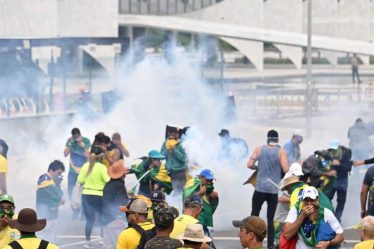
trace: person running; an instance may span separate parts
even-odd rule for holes
[[[14,198],[11,196],[6,194],[4,195],[0,195],[0,248],[2,248],[9,244],[11,242],[15,240],[19,240],[21,235],[20,236],[20,232],[16,229],[12,229],[9,225],[9,220],[13,219],[17,217],[14,212],[15,212],[15,205]]]
[[[241,220],[235,220],[232,222],[234,227],[240,228],[240,230],[238,236],[240,240],[241,244],[243,248],[254,249],[265,249],[264,245],[263,247],[263,242],[266,236],[267,232],[267,228],[265,223],[260,217],[254,216],[250,216]]]
[[[82,201],[83,211],[86,219],[85,230],[85,240],[86,238],[85,248],[92,248],[93,246],[91,243],[91,235],[96,216],[100,218],[102,214],[103,196],[103,190],[106,184],[110,179],[108,175],[106,166],[101,163],[102,159],[106,156],[99,147],[92,147],[89,162],[85,163],[81,169],[77,181],[83,186],[82,195]],[[102,225],[102,219],[98,222]]]
[[[221,146],[219,152],[219,159],[228,160],[243,160],[248,158],[248,155],[249,151],[248,146],[244,139],[232,137],[231,138],[229,130],[225,129],[221,129],[220,133],[218,134],[221,139]]]
[[[268,248],[274,248],[274,216],[278,201],[278,188],[274,184],[279,184],[282,177],[282,173],[288,172],[288,163],[286,151],[278,145],[279,140],[278,136],[278,132],[274,130],[270,130],[267,134],[267,144],[265,145],[256,147],[251,156],[246,166],[251,169],[257,169],[257,181],[252,199],[252,209],[251,216],[259,216],[263,203],[267,201],[267,216],[268,238]],[[258,166],[254,165],[258,160]]]
[[[57,223],[59,207],[60,205],[64,204],[63,192],[61,188],[62,174],[65,170],[64,164],[61,161],[55,160],[49,164],[48,171],[47,173],[40,176],[38,180],[38,188],[36,194],[36,210],[39,217],[47,219],[47,225],[45,229],[43,229],[42,234],[38,234],[48,240],[54,242],[56,239],[58,225]]]
[[[7,174],[8,172],[8,162],[7,158],[8,146],[5,141],[1,139],[0,142],[0,194],[7,194],[6,173]]]
[[[182,142],[179,136],[179,130],[177,127],[167,126],[167,139],[163,144],[161,148],[161,154],[165,155],[166,161],[166,168],[171,178],[174,191],[173,196],[179,196],[183,191],[184,185],[186,184],[187,172],[187,155],[185,150],[182,145]]]
[[[351,157],[352,153],[350,149],[344,146],[340,145],[339,140],[333,139],[330,143],[329,150],[328,150],[332,158],[331,169],[337,171],[337,176],[331,187],[329,191],[324,191],[330,200],[334,199],[335,192],[337,195],[337,204],[335,212],[336,216],[340,223],[342,217],[346,200],[347,195],[348,183],[348,176],[351,170],[352,166]]]
[[[166,208],[162,208],[157,211],[154,216],[154,221],[157,229],[157,233],[155,237],[148,241],[145,246],[145,249],[176,249],[182,246],[181,240],[174,239],[169,236],[172,231],[174,226],[174,220],[177,216],[177,212],[176,214],[175,209],[176,208],[168,207]]]
[[[91,145],[88,138],[82,136],[80,130],[77,128],[73,128],[71,132],[71,137],[67,140],[66,145],[64,151],[64,156],[66,157],[70,154],[70,159],[68,177],[68,195],[71,202],[73,189],[76,183],[78,175],[82,166],[86,163],[89,155],[89,150]],[[73,218],[77,217],[79,213],[79,209],[73,209]]]
[[[188,224],[195,224],[199,223],[198,217],[203,209],[204,203],[203,199],[197,194],[193,194],[195,195],[192,195],[184,201],[184,210],[183,214],[178,217],[174,220],[174,226],[173,230],[170,235],[171,238],[176,238],[184,233],[185,230]]]
[[[26,248],[31,249],[59,249],[56,245],[37,237],[35,233],[44,229],[46,225],[46,219],[38,219],[35,211],[29,208],[25,208],[20,211],[17,219],[13,219],[8,221],[9,225],[11,228],[19,230],[21,235],[19,240],[16,240],[11,242],[2,249]]]

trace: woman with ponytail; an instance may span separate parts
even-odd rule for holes
[[[86,243],[84,247],[87,248],[92,248],[91,241],[91,235],[96,216],[99,217],[101,216],[103,201],[103,191],[105,184],[111,179],[108,175],[106,166],[101,163],[101,161],[105,155],[101,149],[96,146],[92,146],[89,161],[83,165],[78,177],[77,181],[83,186],[82,197],[82,201],[83,211],[86,219],[85,230]]]

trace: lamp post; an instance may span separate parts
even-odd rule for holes
[[[307,80],[306,99],[306,133],[307,137],[310,137],[311,133],[312,113],[312,0],[308,0],[307,5],[308,3],[307,14],[308,12],[307,39]]]

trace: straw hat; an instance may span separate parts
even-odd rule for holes
[[[212,239],[204,235],[204,233],[203,228],[201,224],[189,224],[186,228],[184,234],[178,236],[178,239],[182,240],[186,240],[194,242],[201,242],[205,243],[213,241],[212,240]]]
[[[290,176],[288,177],[283,179],[283,181],[280,187],[281,190],[283,191],[290,185],[294,183],[296,183],[300,182],[300,179],[296,176]]]
[[[34,210],[29,208],[25,208],[20,211],[17,219],[13,219],[8,221],[9,226],[12,228],[17,229],[22,232],[35,232],[40,231],[44,229],[46,225],[46,219],[37,219],[37,215],[35,211]]]
[[[124,161],[123,160],[119,160],[115,162],[108,168],[108,175],[109,175],[111,179],[116,179],[120,178],[124,175],[125,175],[127,170],[126,169],[124,165]]]

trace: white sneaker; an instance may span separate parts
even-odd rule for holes
[[[93,246],[91,242],[92,241],[85,241],[85,243],[83,247],[86,248],[93,248]]]

